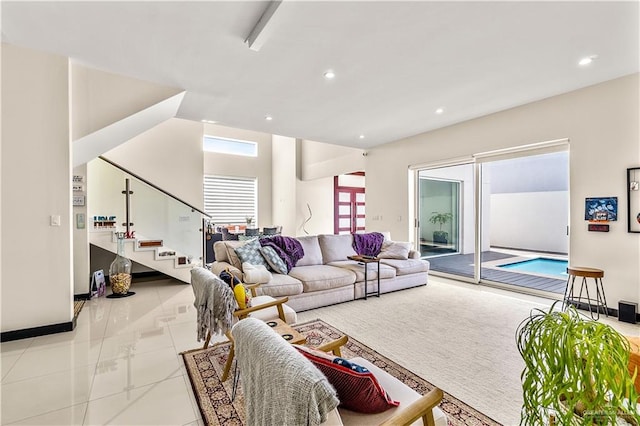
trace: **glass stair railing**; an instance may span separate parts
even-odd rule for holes
[[[90,243],[115,253],[117,245],[116,232],[127,232],[125,254],[132,260],[145,266],[186,282],[190,282],[190,268],[203,264],[203,220],[209,216],[202,211],[103,157],[99,157],[87,164],[87,212]],[[127,203],[126,192],[127,179],[130,195]],[[131,226],[127,228],[127,217]]]

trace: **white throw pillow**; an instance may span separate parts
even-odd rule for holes
[[[398,259],[407,260],[408,258],[409,252],[412,248],[412,244],[408,242],[404,242],[384,241],[381,250],[377,257],[385,259]]]
[[[243,275],[243,279],[245,283],[268,283],[272,279],[272,275],[267,269],[264,265],[256,265],[246,262],[242,264]]]

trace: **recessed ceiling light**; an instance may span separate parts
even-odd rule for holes
[[[599,56],[595,55],[591,55],[583,58],[577,63],[581,66],[585,66],[590,64]]]
[[[332,70],[328,70],[324,73],[324,77],[329,80],[334,79],[336,76],[335,72]]]
[[[365,135],[364,134],[360,134],[359,137],[359,139],[364,139],[365,137]]]
[[[266,115],[265,118],[265,120],[269,121],[273,120],[273,117],[270,115]]]
[[[212,124],[216,124],[217,123],[216,121],[203,119],[204,120],[200,120],[204,123]]]
[[[435,113],[441,115],[439,114],[443,114],[444,110],[444,108],[440,107],[441,108],[437,108],[435,111]]]

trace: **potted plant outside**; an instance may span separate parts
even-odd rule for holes
[[[433,231],[433,242],[436,243],[448,244],[448,232],[442,230],[442,226],[453,219],[453,213],[448,213],[432,212],[431,216],[428,220],[430,223],[439,225],[439,231]]]
[[[523,402],[520,425],[593,425],[640,424],[640,414],[636,405],[638,395],[634,386],[635,375],[631,377],[628,368],[630,346],[627,339],[610,326],[583,316],[571,305],[564,311],[555,310],[556,302],[547,312],[536,309],[519,326],[516,333],[517,347],[526,365],[521,375],[523,393]]]

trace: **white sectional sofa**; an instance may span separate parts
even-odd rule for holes
[[[343,235],[322,234],[310,236],[296,237],[304,249],[304,255],[287,274],[272,273],[269,281],[259,287],[258,293],[275,297],[287,296],[290,300],[286,303],[296,311],[302,311],[333,304],[354,300],[364,296],[364,265],[346,257],[357,254],[353,247],[353,236],[349,234]],[[380,254],[380,292],[384,293],[428,284],[429,261],[419,259],[419,253],[411,249],[410,243],[396,242],[386,240],[383,244],[383,250]],[[242,241],[219,241],[214,244],[214,248],[216,261],[212,265],[211,270],[217,274],[226,269],[243,281],[248,282],[244,276],[241,263],[234,249],[246,243]],[[369,263],[367,272],[368,284],[367,289],[369,293],[377,291],[378,279],[378,268],[376,263]]]

